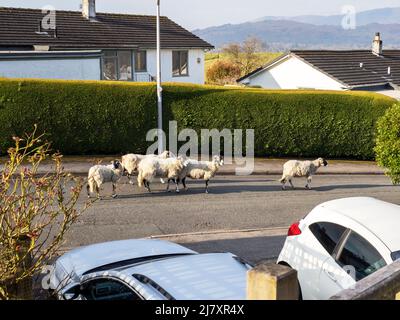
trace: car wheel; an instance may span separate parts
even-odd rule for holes
[[[297,279],[298,287],[298,300],[301,300],[299,301],[303,300],[302,292],[300,284],[298,280]],[[282,261],[282,262],[277,263],[280,265],[283,265],[288,267],[292,269],[295,269],[293,268],[287,263]]]

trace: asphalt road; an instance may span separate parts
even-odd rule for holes
[[[204,194],[204,184],[199,182],[189,182],[189,190],[178,194],[165,192],[165,186],[154,182],[152,195],[136,186],[128,185],[126,178],[122,179],[118,188],[119,198],[111,199],[111,187],[106,185],[102,193],[106,199],[94,203],[80,218],[67,236],[66,248],[106,241],[125,239],[188,233],[184,239],[180,235],[167,236],[166,239],[182,243],[201,252],[214,251],[230,251],[254,262],[266,258],[270,259],[277,256],[283,243],[286,227],[301,218],[319,203],[337,198],[357,196],[371,196],[383,200],[400,204],[400,188],[392,185],[387,177],[380,175],[322,175],[314,177],[312,191],[304,190],[305,179],[295,179],[296,190],[282,191],[277,176],[258,176],[247,177],[229,176],[217,177],[210,184],[210,194]],[[84,192],[80,200],[80,206],[87,200]],[[236,232],[249,229],[260,229],[252,232]]]

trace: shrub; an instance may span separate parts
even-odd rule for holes
[[[400,184],[400,103],[397,103],[387,110],[384,116],[378,121],[377,130],[377,135],[375,151],[376,153],[376,159],[379,165],[387,169],[386,173],[391,179],[394,184]]]
[[[231,84],[235,84],[237,79],[241,76],[241,70],[239,66],[231,62],[224,60],[218,60],[212,64],[209,68],[206,73],[207,81],[210,83],[221,85]]]
[[[149,84],[127,84],[119,82],[95,82],[36,80],[0,80],[0,151],[4,153],[11,144],[10,136],[28,133],[36,122],[40,133],[46,131],[48,140],[52,142],[53,147],[65,154],[88,154],[101,153],[108,154],[129,151],[146,152],[147,146],[142,134],[155,126],[157,114],[155,85]]]
[[[7,299],[32,299],[32,277],[54,258],[63,242],[66,233],[79,216],[87,208],[77,209],[77,203],[83,184],[83,179],[75,178],[63,170],[61,154],[52,154],[49,143],[41,141],[43,136],[36,136],[36,127],[34,132],[21,138],[14,137],[14,146],[8,150],[8,160],[0,170],[0,300]],[[41,165],[45,160],[52,162],[54,168],[44,175],[39,175]]]
[[[219,89],[211,87],[192,87],[169,85],[164,90],[165,111],[169,112],[165,118],[177,120],[179,129],[187,127],[192,128],[199,132],[201,128],[216,128],[220,130],[224,128],[255,129],[255,152],[256,156],[313,157],[370,159],[374,158],[374,136],[376,121],[395,100],[377,94],[362,92],[305,91],[245,89]]]
[[[370,159],[374,157],[374,136],[376,121],[395,100],[378,94],[362,92],[353,92],[269,90],[176,84],[164,84],[163,96],[164,100],[164,128],[168,128],[168,121],[177,120],[179,129],[192,128],[199,132],[202,128],[231,129],[255,129],[255,153],[259,156],[284,156]],[[4,152],[12,143],[9,137],[22,134],[30,130],[35,122],[39,125],[38,130],[48,132],[47,139],[51,141],[54,148],[65,154],[112,154],[128,152],[144,152],[151,143],[145,141],[147,130],[157,127],[156,89],[154,84],[87,81],[16,80],[0,79],[0,150]]]

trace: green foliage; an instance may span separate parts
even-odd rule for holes
[[[208,71],[216,63],[220,61],[228,61],[232,63],[236,64],[235,59],[232,59],[232,56],[227,53],[221,52],[216,53],[211,51],[210,53],[206,53],[205,60],[205,71],[207,83],[216,83],[207,77]],[[278,57],[282,55],[282,53],[264,52],[256,52],[254,54],[255,58],[254,65],[250,66],[250,71],[256,68],[267,64]],[[248,72],[244,67],[240,67],[240,75],[235,80]],[[243,53],[240,53],[239,56],[240,60],[245,60],[245,57]],[[236,83],[235,81],[231,83]]]
[[[213,63],[207,71],[206,76],[209,82],[215,84],[222,85],[235,83],[237,79],[241,76],[241,71],[240,67],[233,63],[229,61],[223,60],[218,60]]]
[[[192,128],[198,132],[202,129],[255,129],[255,153],[259,156],[284,156],[370,159],[374,157],[374,135],[376,121],[395,100],[376,94],[363,92],[299,91],[248,89],[236,89],[211,86],[203,86],[176,84],[165,84],[163,93],[164,99],[164,128],[168,128],[168,121],[177,120],[179,129]],[[39,131],[48,133],[47,139],[53,142],[53,148],[65,154],[111,154],[129,152],[143,153],[151,143],[145,141],[147,131],[157,126],[156,88],[154,84],[111,82],[56,81],[44,80],[12,80],[0,79],[0,150],[3,154],[12,143],[11,136],[20,136],[31,129],[36,122]]]
[[[377,130],[377,135],[375,151],[376,153],[376,159],[379,165],[387,169],[386,173],[391,179],[394,184],[400,184],[400,103],[397,103],[387,110],[384,116],[378,121]]]
[[[0,79],[0,152],[4,154],[12,143],[11,136],[20,136],[31,130],[33,124],[38,123],[38,131],[47,133],[46,139],[52,142],[52,146],[57,150],[61,150],[66,154],[87,154],[102,153],[106,154],[129,151],[145,152],[147,147],[143,133],[155,126],[157,116],[155,86],[151,84],[127,84],[116,82],[90,82],[68,81],[34,80],[12,80]]]
[[[234,129],[255,129],[255,152],[257,156],[283,156],[341,158],[373,159],[374,136],[376,121],[395,100],[381,95],[364,92],[349,92],[281,90],[239,89],[220,88],[207,86],[190,87],[184,86],[169,85],[164,88],[164,99],[168,114],[165,119],[176,119],[180,130],[186,127],[192,128],[199,132],[201,128]]]

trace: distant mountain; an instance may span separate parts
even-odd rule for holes
[[[400,23],[400,6],[395,8],[383,8],[360,12],[356,14],[356,22],[359,26],[371,24],[375,23],[382,24],[395,24]],[[268,16],[258,19],[252,22],[258,22],[267,20],[271,21],[282,20],[288,20],[298,22],[311,24],[316,25],[329,25],[340,26],[343,19],[343,15],[332,15],[328,16],[320,15],[303,15],[299,16],[285,17]]]
[[[341,27],[341,24],[335,25],[324,24],[320,25],[289,20],[284,20],[264,19],[260,21],[250,22],[239,24],[228,24],[194,31],[192,32],[219,48],[231,42],[241,42],[250,37],[255,37],[259,38],[265,42],[269,51],[285,51],[291,49],[369,49],[375,32],[381,32],[385,49],[394,48],[400,48],[400,17],[397,23],[370,23],[362,25],[358,23],[356,29],[352,30],[346,30]],[[362,17],[373,16],[372,11],[376,11],[380,12],[382,10],[372,10],[363,15],[360,13],[358,19]],[[381,13],[377,13],[375,18]],[[392,18],[388,19],[384,22],[387,22]]]

